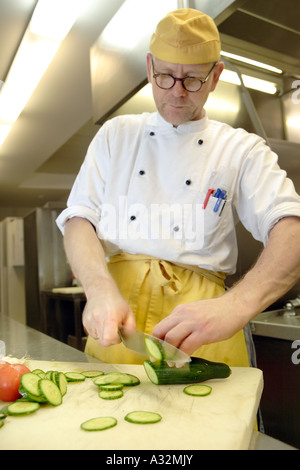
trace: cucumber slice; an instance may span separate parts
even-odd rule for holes
[[[39,384],[38,384],[41,395],[46,399],[48,403],[54,406],[59,406],[62,402],[62,394],[60,390],[56,384],[51,380],[47,379],[40,379]]]
[[[151,338],[146,337],[145,340],[145,344],[148,352],[151,358],[153,358],[159,361],[163,361],[164,359],[164,353],[163,348],[160,342],[155,340]]]
[[[60,391],[63,397],[67,392],[67,380],[64,373],[60,372],[59,372],[57,376],[55,378],[56,384],[60,390]]]
[[[23,374],[21,377],[20,385],[24,392],[29,395],[33,398],[37,398],[41,396],[41,393],[39,389],[38,384],[41,379],[37,374],[30,372]]]
[[[100,417],[96,418],[93,418],[88,420],[81,424],[80,428],[86,431],[100,431],[108,429],[113,427],[117,425],[117,420],[113,417]]]
[[[84,371],[80,373],[85,376],[87,378],[94,378],[104,374],[104,372],[99,370],[91,370],[87,371]]]
[[[202,385],[195,384],[185,387],[183,391],[188,395],[193,396],[205,396],[209,395],[212,391],[212,387],[211,387],[207,385]]]
[[[160,414],[154,412],[144,411],[134,411],[127,414],[124,419],[127,421],[131,423],[142,424],[149,424],[159,422],[162,418]]]
[[[100,390],[99,394],[98,394],[100,398],[108,400],[118,399],[122,397],[123,397],[123,391],[121,390],[110,390],[112,391],[104,390]]]
[[[0,421],[0,428],[4,426],[4,421],[2,418]]]
[[[44,371],[40,369],[34,369],[36,370],[32,370],[31,372],[38,375],[40,374],[44,374]]]
[[[101,390],[112,391],[121,390],[125,387],[124,386],[123,384],[114,383],[112,384],[104,384],[99,386]]]
[[[86,377],[82,374],[77,372],[68,372],[64,374],[68,382],[77,382],[84,381]]]
[[[137,385],[141,382],[140,381],[137,377],[131,374],[124,373],[118,372],[111,372],[95,378],[94,380],[94,384],[99,386],[105,384],[115,384],[115,383],[124,385],[125,386],[132,386]]]
[[[15,402],[7,407],[8,414],[17,416],[20,415],[25,415],[30,414],[38,410],[40,406],[39,403],[35,402]]]

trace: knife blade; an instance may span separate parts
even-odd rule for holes
[[[134,329],[130,329],[120,325],[119,328],[119,334],[123,343],[127,348],[155,359],[159,359],[157,354],[160,353],[164,360],[175,363],[182,363],[190,362],[191,358],[184,352],[165,341],[153,336]]]

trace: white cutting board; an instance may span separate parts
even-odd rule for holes
[[[32,370],[38,368],[44,370],[75,371],[97,369],[107,372],[117,370],[130,373],[139,377],[141,384],[137,386],[124,388],[124,396],[120,399],[108,401],[98,397],[98,388],[93,383],[92,379],[87,379],[82,383],[70,383],[62,405],[55,407],[44,405],[34,414],[21,417],[7,417],[4,425],[0,430],[0,449],[15,450],[64,450],[100,449],[111,450],[185,450],[222,450],[248,449],[263,387],[262,371],[254,368],[233,368],[230,378],[206,381],[213,387],[211,395],[204,397],[192,397],[183,393],[184,385],[169,385],[157,386],[150,382],[142,366],[132,365],[114,365],[94,363],[73,363],[29,361],[25,364]],[[118,421],[117,427],[97,432],[87,432],[80,429],[80,424],[88,419],[100,416],[114,416]],[[162,419],[159,423],[143,425],[129,423],[124,420],[125,415],[132,410],[146,410],[161,413]],[[5,404],[0,401],[0,408]]]

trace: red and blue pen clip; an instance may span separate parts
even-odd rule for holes
[[[205,209],[208,203],[209,199],[211,196],[215,191],[214,189],[208,189],[208,191],[205,198],[203,205],[203,209]]]
[[[227,191],[225,190],[221,190],[219,187],[216,192],[215,197],[218,198],[215,205],[214,209],[215,210],[213,211],[217,213],[220,207],[222,201],[224,201],[224,203],[222,206],[219,216],[220,216],[224,208],[226,202],[227,196]]]
[[[213,197],[217,198],[217,200],[213,210],[216,214],[218,211],[223,200],[224,202],[220,211],[219,216],[220,216],[224,208],[226,202],[227,196],[227,191],[219,188],[215,191],[214,189],[209,189],[206,195],[203,205],[203,209],[205,209],[211,196],[213,195]]]

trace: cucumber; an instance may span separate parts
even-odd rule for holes
[[[46,379],[40,379],[38,385],[40,392],[44,399],[46,399],[48,403],[54,406],[56,406],[61,405],[62,401],[62,394],[59,388],[52,380]]]
[[[113,383],[109,384],[104,384],[99,386],[101,390],[112,391],[121,390],[125,387],[123,386],[125,385],[116,383]]]
[[[85,380],[86,378],[83,374],[76,372],[68,372],[64,374],[68,382],[80,382]]]
[[[22,402],[16,401],[7,407],[8,414],[17,416],[30,414],[38,410],[40,406],[39,403],[35,402]]]
[[[81,424],[80,428],[86,431],[100,431],[108,429],[113,427],[117,425],[117,420],[113,417],[100,417],[96,418],[93,418],[88,420]]]
[[[88,371],[82,371],[81,374],[85,376],[87,378],[94,378],[104,374],[104,372],[99,370],[90,370]]]
[[[37,375],[44,374],[45,374],[43,370],[39,369],[34,369],[36,370],[32,370],[31,372]]]
[[[144,361],[144,367],[147,375],[151,382],[157,385],[172,384],[199,383],[211,379],[222,378],[226,378],[230,376],[231,370],[227,364],[223,363],[212,362],[205,359],[193,357],[190,363],[184,364],[181,368],[169,367],[166,362],[156,362],[154,363],[148,360]]]
[[[154,339],[146,337],[145,340],[145,345],[149,354],[151,358],[153,358],[158,361],[162,361],[165,359],[164,354],[163,348],[160,342]]]
[[[60,372],[58,372],[58,373],[55,377],[55,382],[59,389],[63,397],[67,392],[67,380],[64,373]]]
[[[142,424],[149,424],[159,422],[162,418],[160,414],[154,412],[144,411],[134,411],[127,414],[124,419],[127,421],[131,423]]]
[[[202,385],[195,384],[194,384],[186,386],[183,391],[188,395],[193,396],[205,396],[209,395],[212,391],[212,387],[209,387],[211,386],[200,384]]]
[[[38,375],[32,372],[27,372],[29,373],[26,373],[21,376],[20,385],[20,392],[24,397],[24,393],[29,397],[32,399],[36,398],[37,400],[41,395],[40,391],[38,385],[38,384],[41,379]]]
[[[117,399],[123,397],[123,391],[121,390],[100,390],[99,394],[98,394],[100,398],[108,400]]]
[[[111,372],[95,378],[93,382],[95,383],[93,384],[100,386],[100,385],[109,384],[121,384],[125,386],[134,386],[139,384],[140,380],[135,376],[131,374],[118,372]]]

